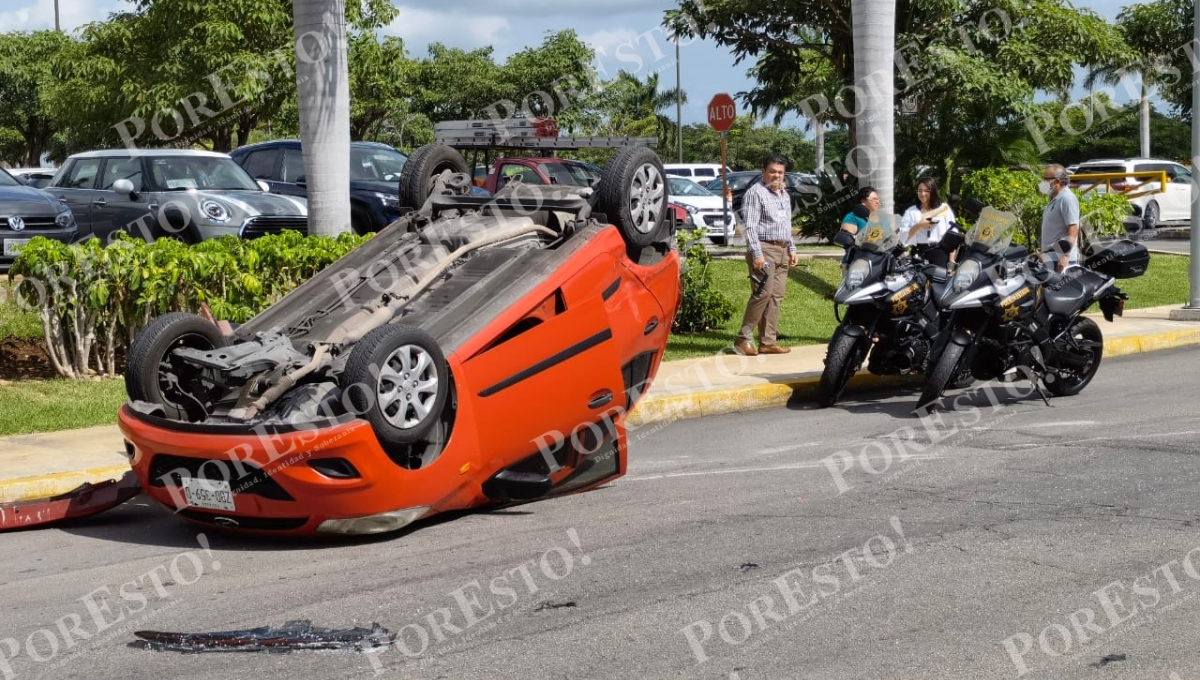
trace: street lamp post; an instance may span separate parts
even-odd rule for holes
[[[677,150],[678,162],[683,164],[682,133],[682,98],[681,75],[680,46],[677,35],[675,40],[676,54],[676,71],[677,111]]]
[[[55,24],[55,32],[61,32],[60,21],[59,0],[54,0]]]

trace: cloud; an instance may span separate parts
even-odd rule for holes
[[[504,16],[460,12],[457,7],[450,11],[432,11],[399,4],[399,16],[382,31],[386,34],[399,36],[404,39],[408,50],[416,55],[423,55],[429,43],[438,42],[451,46],[469,50],[499,42],[510,29],[510,21]]]
[[[58,0],[60,25],[63,30],[69,32],[88,23],[107,19],[111,12],[132,10],[133,6],[131,2],[107,0]],[[52,30],[55,26],[55,0],[36,0],[21,7],[6,11],[0,12],[0,25],[6,31],[21,31]]]

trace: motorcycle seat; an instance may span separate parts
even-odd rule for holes
[[[1065,315],[1073,313],[1094,297],[1098,289],[1105,283],[1107,279],[1088,270],[1079,270],[1078,274],[1073,277],[1069,274],[1063,278],[1068,279],[1057,288],[1045,287],[1044,292],[1044,298],[1048,309],[1052,314]]]

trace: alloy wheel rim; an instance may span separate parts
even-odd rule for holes
[[[434,360],[428,351],[418,345],[406,344],[392,351],[381,365],[376,394],[380,411],[389,424],[401,430],[408,430],[423,424],[432,413],[438,393],[439,381]]]

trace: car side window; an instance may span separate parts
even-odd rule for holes
[[[105,164],[102,179],[98,187],[103,190],[112,190],[113,183],[120,179],[127,179],[132,183],[135,191],[142,192],[143,184],[142,162],[140,158],[108,158]]]
[[[543,184],[541,178],[531,169],[526,166],[517,164],[504,164],[501,169],[501,175],[506,183],[511,180],[514,176],[520,175],[522,183],[529,184]]]
[[[280,181],[294,183],[304,176],[305,172],[302,151],[298,149],[284,149],[283,162]]]
[[[712,177],[716,175],[716,173],[714,170],[705,168],[695,169],[695,177]]]
[[[265,179],[270,180],[277,179],[274,175],[280,151],[276,148],[249,153],[243,163],[243,168],[255,179]]]
[[[93,189],[97,175],[98,177],[101,159],[96,158],[92,159],[80,159],[75,161],[58,186],[62,188],[81,189]]]

